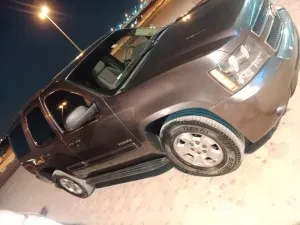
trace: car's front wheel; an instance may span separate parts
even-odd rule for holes
[[[171,162],[180,170],[187,173],[200,176],[217,176],[229,173],[237,169],[240,165],[243,158],[245,147],[245,142],[243,136],[237,132],[233,132],[232,130],[215,120],[206,117],[198,116],[183,116],[166,122],[161,129],[160,137],[164,149]]]

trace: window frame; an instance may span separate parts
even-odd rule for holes
[[[68,92],[72,94],[77,95],[93,103],[92,104],[96,103],[95,102],[85,97],[80,93],[76,92],[66,88],[61,87],[54,89],[50,91],[46,94],[43,96],[42,101],[46,111],[47,111],[48,116],[58,130],[62,136],[73,132],[78,130],[85,126],[85,125],[75,130],[66,130],[62,128],[61,127],[57,122],[55,118],[52,115],[52,114],[47,105],[46,102],[47,97],[48,97],[54,93],[60,91]]]
[[[42,148],[43,148],[50,145],[55,142],[58,138],[58,135],[56,131],[52,127],[45,115],[42,108],[40,104],[34,104],[27,110],[25,115],[24,116],[24,122],[29,135],[32,142],[33,144],[34,142],[35,147]],[[44,117],[44,118],[51,130],[55,133],[55,137],[50,140],[47,141],[42,144],[38,144],[36,140],[34,138],[31,132],[30,127],[28,121],[28,116],[35,108],[39,108],[41,112]]]

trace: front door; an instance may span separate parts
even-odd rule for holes
[[[83,160],[85,165],[90,165],[100,163],[116,157],[121,154],[137,148],[137,143],[131,134],[103,102],[102,98],[96,101],[92,101],[83,97],[77,93],[72,93],[66,90],[57,90],[49,95],[45,100],[45,104],[62,133],[63,141],[67,146]],[[73,111],[79,107],[89,109],[93,105],[97,107],[97,112],[87,121],[79,127],[73,130],[68,127],[66,122]]]
[[[71,151],[68,148],[62,141],[59,133],[54,130],[51,126],[46,119],[38,102],[34,102],[23,115],[24,115],[23,119],[22,124],[17,125],[16,128],[12,131],[11,138],[14,142],[12,143],[19,158],[23,156],[25,157],[22,161],[24,166],[30,166],[40,171],[44,168],[50,168],[64,170],[68,167],[81,161],[79,157]],[[30,152],[22,152],[26,147],[26,140],[31,150]],[[22,142],[24,144],[18,144]],[[23,130],[25,131],[23,134]]]

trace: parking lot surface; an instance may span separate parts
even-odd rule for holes
[[[197,177],[184,174],[173,168],[161,175],[105,187],[97,188],[92,196],[86,199],[78,199],[51,185],[40,182],[22,168],[18,169],[8,182],[0,190],[0,208],[26,212],[39,212],[43,207],[47,207],[49,217],[55,220],[69,224],[104,225],[155,225],[177,225],[222,224],[264,225],[268,224],[277,225],[293,225],[300,224],[300,156],[299,152],[300,140],[300,86],[290,102],[288,112],[282,119],[278,128],[270,139],[259,149],[253,153],[245,156],[243,163],[238,170],[225,176],[210,178]],[[275,2],[286,7],[290,12],[296,24],[300,29],[300,0],[282,0]]]

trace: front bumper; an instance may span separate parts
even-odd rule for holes
[[[296,86],[299,69],[299,39],[297,30],[293,23],[289,14],[284,8],[278,11],[284,23],[283,35],[279,49],[276,55],[270,57],[270,58],[251,82],[237,93],[211,109],[212,112],[218,115],[225,120],[252,142],[256,142],[272,129],[279,120],[282,114],[278,113],[278,109],[286,108],[290,97]]]

